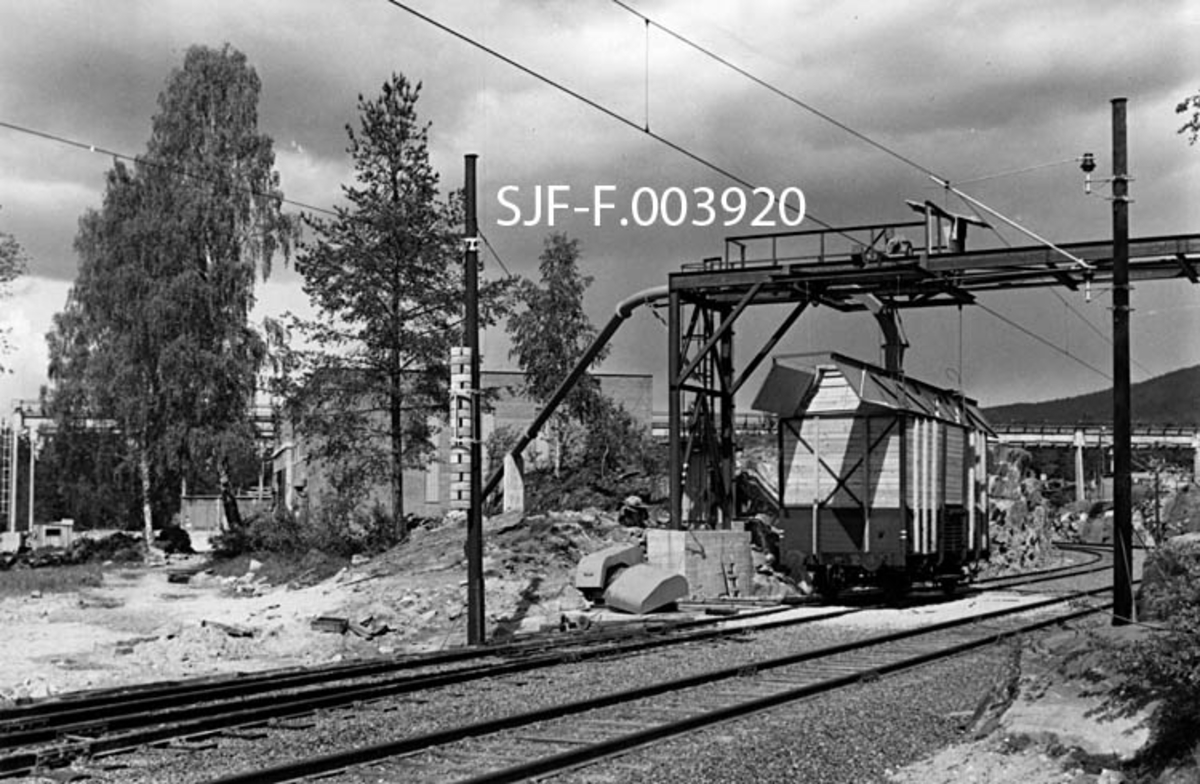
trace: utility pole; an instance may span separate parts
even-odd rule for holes
[[[1114,452],[1114,519],[1113,626],[1122,626],[1134,620],[1134,608],[1132,582],[1132,523],[1130,357],[1129,321],[1130,317],[1128,190],[1126,115],[1126,98],[1113,98],[1112,105],[1113,179],[1112,184],[1113,252],[1113,368]]]
[[[468,570],[468,619],[467,640],[469,645],[480,645],[485,642],[484,587],[482,564],[483,547],[481,437],[479,333],[478,326],[478,247],[479,239],[476,194],[476,154],[466,154],[465,159],[465,317],[464,321],[465,341],[470,360],[469,386],[471,423],[469,449],[470,468],[466,550]]]

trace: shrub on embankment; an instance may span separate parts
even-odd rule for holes
[[[1139,759],[1148,775],[1158,776],[1170,768],[1194,767],[1200,764],[1200,659],[1200,533],[1177,536],[1149,555],[1143,571],[1144,577],[1137,601],[1139,627],[1133,635],[1103,643],[1103,654],[1109,668],[1123,678],[1108,698],[1108,711],[1128,716],[1149,709],[1150,742]]]

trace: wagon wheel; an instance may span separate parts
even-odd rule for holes
[[[890,569],[885,569],[880,572],[879,584],[888,602],[898,602],[906,597],[912,589],[912,580],[910,575],[905,571]]]
[[[831,602],[836,601],[843,587],[841,581],[826,568],[813,569],[813,583],[815,591],[824,599]]]

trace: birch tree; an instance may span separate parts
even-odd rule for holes
[[[103,206],[84,215],[75,244],[80,258],[79,276],[50,337],[52,394],[59,417],[111,419],[125,436],[141,480],[144,530],[151,537],[153,483],[194,474],[218,479],[230,523],[239,521],[230,475],[254,448],[252,410],[256,372],[264,356],[263,340],[248,324],[256,272],[269,273],[273,256],[289,252],[297,227],[283,212],[271,138],[257,131],[257,107],[261,84],[245,56],[227,46],[218,50],[195,45],[172,75],[159,99],[146,155],[130,168],[118,162],[108,174]]]

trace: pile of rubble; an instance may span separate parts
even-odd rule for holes
[[[585,608],[588,604],[573,583],[576,566],[585,554],[617,544],[637,544],[643,529],[620,525],[615,513],[586,510],[524,517],[510,513],[485,520],[483,570],[486,587],[486,619],[490,639],[559,626],[562,616]],[[464,643],[467,600],[465,537],[463,519],[453,517],[414,530],[407,543],[336,576],[334,581],[344,587],[342,605],[331,614],[351,622],[370,619],[372,625],[390,630],[378,639],[387,648],[432,649]]]
[[[37,568],[102,562],[135,563],[143,561],[146,556],[146,548],[141,537],[123,532],[118,532],[102,538],[78,537],[67,548],[53,547],[34,549],[23,548],[15,552],[0,554],[0,569]]]

